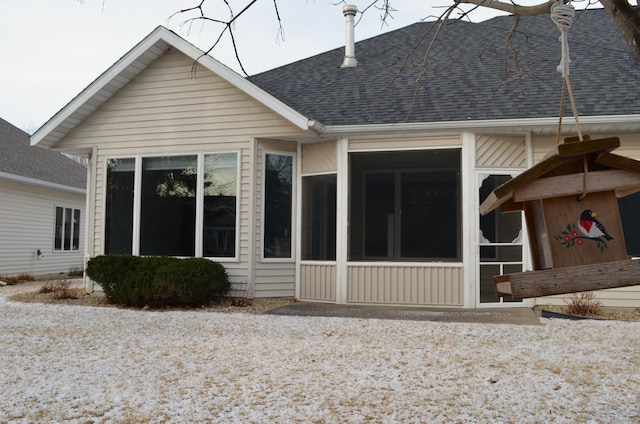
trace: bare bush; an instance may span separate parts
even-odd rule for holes
[[[65,299],[79,299],[79,290],[71,288],[71,282],[66,280],[59,280],[61,281],[46,282],[40,289],[38,293],[42,294],[47,293],[53,293],[53,297],[58,300]]]
[[[592,292],[582,292],[580,293],[573,293],[568,295],[564,300],[567,305],[566,312],[569,314],[585,316],[594,316],[599,314],[602,306],[601,302],[597,300],[596,295]]]

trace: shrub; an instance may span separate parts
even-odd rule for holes
[[[596,298],[595,294],[592,292],[582,292],[580,293],[573,293],[568,295],[566,299],[564,299],[567,304],[566,313],[575,315],[588,316],[593,316],[599,314],[602,304]]]
[[[88,276],[102,287],[107,298],[116,303],[136,307],[148,306],[156,308],[169,306],[192,307],[209,304],[225,296],[230,288],[230,283],[225,269],[221,264],[202,258],[181,259],[170,257],[140,257],[125,255],[105,255],[92,258],[88,263],[86,271]]]

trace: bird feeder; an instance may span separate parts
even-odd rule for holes
[[[510,295],[514,299],[519,299],[627,286],[640,284],[640,262],[628,258],[617,198],[640,191],[640,161],[610,153],[621,145],[617,137],[589,140],[582,141],[572,138],[557,146],[538,164],[495,189],[480,207],[480,213],[484,215],[497,208],[502,212],[515,212],[524,211],[528,232],[533,271],[494,276],[494,286],[498,296]]]

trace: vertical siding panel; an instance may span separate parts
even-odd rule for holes
[[[348,302],[357,303],[391,304],[461,306],[462,302],[460,285],[463,266],[441,266],[429,264],[412,265],[406,264],[377,266],[370,264],[356,265],[351,263],[348,267]]]
[[[301,289],[300,298],[304,300],[335,301],[335,265],[313,264],[302,264],[300,268],[301,278]]]

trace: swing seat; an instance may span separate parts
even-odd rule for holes
[[[538,164],[495,189],[480,206],[480,213],[484,215],[497,208],[502,212],[524,212],[528,232],[533,271],[493,277],[497,296],[509,295],[516,299],[538,297],[635,285],[640,285],[640,262],[630,260],[627,252],[617,199],[640,190],[640,162],[610,152],[621,145],[617,137],[595,140],[587,139],[581,142],[570,139],[557,146]]]

